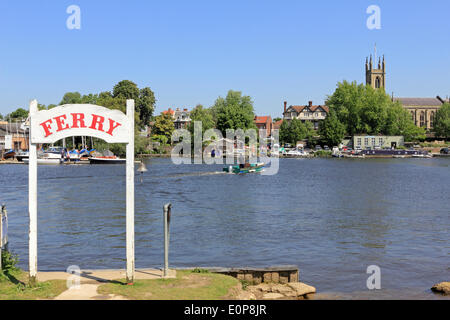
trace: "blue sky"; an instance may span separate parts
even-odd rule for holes
[[[124,79],[132,80],[140,87],[149,86],[155,93],[157,100],[156,114],[168,107],[192,107],[199,103],[210,107],[218,96],[225,96],[229,89],[238,90],[253,98],[256,114],[281,116],[284,99],[290,104],[306,104],[310,99],[316,104],[323,104],[327,95],[332,94],[338,81],[344,80],[363,82],[365,57],[372,53],[376,42],[378,54],[385,54],[387,65],[387,92],[404,97],[429,97],[450,95],[450,2],[446,0],[408,1],[345,0],[337,1],[265,1],[261,0],[221,1],[158,1],[48,0],[42,1],[2,0],[0,4],[0,113],[5,114],[19,107],[28,107],[28,100],[36,98],[42,104],[58,103],[66,91],[78,91],[83,94],[112,90],[113,85]],[[367,7],[374,4],[381,8],[381,30],[370,30],[366,27]],[[81,8],[81,30],[66,29],[67,7],[74,4]]]

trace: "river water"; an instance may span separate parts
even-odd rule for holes
[[[170,201],[173,205],[171,228],[170,263],[172,267],[259,267],[279,265],[297,265],[300,270],[300,280],[316,287],[322,298],[356,299],[360,298],[377,299],[444,299],[428,290],[434,283],[450,280],[450,158],[418,159],[280,159],[280,171],[274,176],[222,174],[222,165],[173,165],[170,159],[155,158],[146,160],[147,170],[141,183],[137,173],[135,192],[136,268],[161,267],[163,263],[163,205]],[[82,269],[105,268],[125,268],[125,165],[80,165],[76,166],[38,166],[38,270],[64,270],[71,265],[78,265]],[[27,269],[28,253],[28,167],[24,165],[0,165],[0,201],[6,203],[8,211],[10,247],[20,258],[20,267]],[[369,291],[366,286],[369,265],[380,266],[382,289]]]

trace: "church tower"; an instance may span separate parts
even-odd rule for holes
[[[378,60],[378,64],[377,68],[373,68],[372,54],[371,56],[370,54],[370,60],[369,62],[367,57],[366,60],[365,68],[366,72],[366,84],[371,86],[372,88],[377,89],[381,88],[385,89],[385,74],[386,76],[385,67],[385,59],[383,54],[383,59],[379,58]],[[376,61],[376,57],[375,55],[375,59]]]

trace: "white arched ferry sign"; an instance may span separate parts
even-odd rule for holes
[[[37,277],[37,144],[53,143],[67,137],[76,136],[90,136],[102,139],[109,143],[127,143],[126,152],[126,256],[127,260],[126,275],[128,282],[133,282],[135,265],[134,254],[134,100],[127,100],[127,115],[118,110],[111,110],[101,106],[85,104],[72,104],[59,106],[49,110],[38,111],[37,101],[33,100],[30,104],[30,139],[29,162],[29,215],[30,219],[29,238],[29,274],[31,282],[35,282]]]
[[[38,111],[31,118],[31,125],[33,129],[31,132],[31,143],[53,143],[64,138],[71,136],[92,136],[100,138],[109,143],[129,143],[129,122],[127,116],[118,110],[111,110],[100,106],[84,104],[72,104],[60,106],[49,110]]]

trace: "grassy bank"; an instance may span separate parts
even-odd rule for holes
[[[0,300],[26,300],[47,299],[51,299],[57,296],[67,289],[66,281],[59,280],[40,282],[33,286],[28,285],[28,274],[16,267],[18,261],[18,257],[6,251],[2,251],[2,270],[0,270]]]
[[[67,290],[66,281],[60,280],[55,280],[37,283],[35,286],[28,286],[28,274],[20,270],[13,270],[15,271],[4,272],[0,273],[0,300],[26,300],[49,299],[53,299],[64,291]]]
[[[204,272],[199,272],[199,270],[177,270],[177,277],[173,279],[138,280],[132,285],[126,285],[125,280],[109,283],[102,285],[98,288],[98,293],[104,295],[111,294],[120,295],[132,300],[209,300],[230,299],[234,298],[234,289],[241,285],[238,280],[232,277],[219,274]]]

